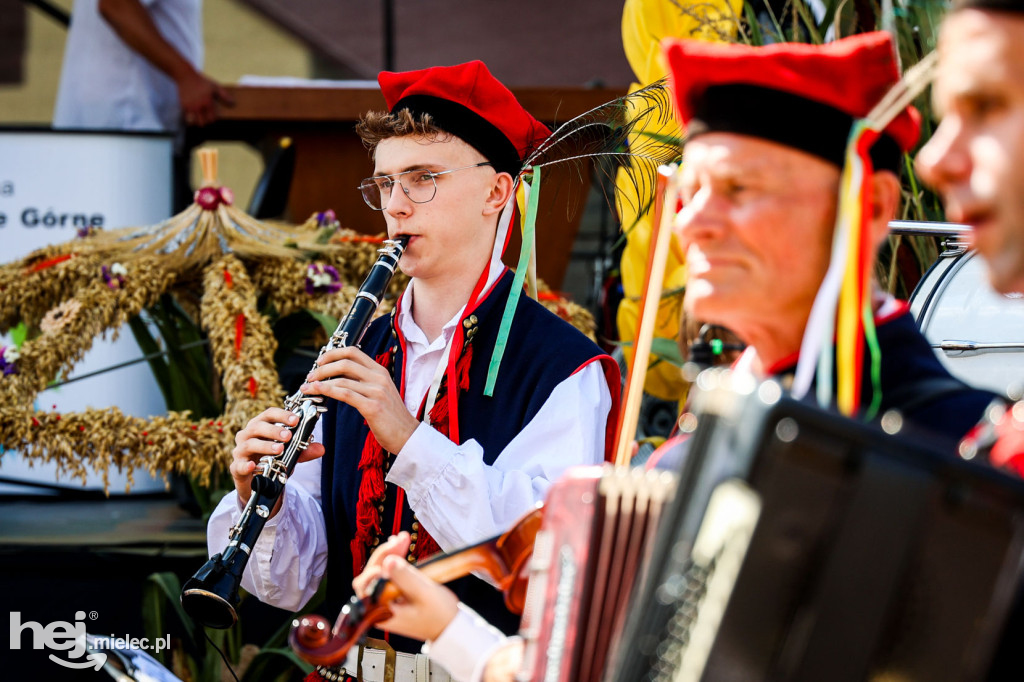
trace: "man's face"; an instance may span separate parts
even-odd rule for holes
[[[412,236],[401,262],[403,272],[422,281],[436,278],[440,281],[469,272],[478,277],[492,250],[496,225],[493,209],[485,206],[497,174],[491,166],[475,167],[436,177],[436,195],[428,203],[413,203],[396,183],[383,209],[389,238],[404,234]],[[486,160],[478,151],[460,139],[451,137],[440,140],[419,136],[384,139],[376,148],[374,175],[389,175],[411,170],[444,171],[473,165]]]
[[[944,22],[939,41],[940,65],[933,91],[934,105],[943,122],[917,158],[917,168],[923,179],[943,194],[948,220],[973,226],[973,246],[988,261],[991,283],[999,292],[1024,291],[1024,19],[1012,14],[973,10],[962,10],[952,13]]]
[[[753,137],[727,133],[707,133],[685,144],[681,191],[683,207],[676,220],[676,232],[687,254],[686,309],[698,319],[726,326],[750,344],[777,328],[802,331],[828,265],[838,192],[839,170],[834,165],[800,151]]]

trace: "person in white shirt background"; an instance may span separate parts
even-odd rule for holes
[[[216,104],[233,104],[225,89],[201,71],[203,60],[201,0],[75,0],[68,34],[52,127],[59,129],[93,129],[162,132],[175,132],[184,124],[202,126],[214,121]]]

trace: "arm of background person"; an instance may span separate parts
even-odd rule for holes
[[[180,104],[185,122],[190,125],[205,125],[216,119],[215,104],[219,102],[230,106],[234,102],[223,87],[196,69],[159,31],[145,7],[140,0],[99,0],[99,12],[102,17],[128,46],[172,79],[176,85]]]

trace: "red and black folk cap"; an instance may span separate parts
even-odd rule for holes
[[[522,168],[523,160],[536,146],[550,135],[550,131],[523,108],[512,93],[491,74],[483,62],[478,60],[453,66],[442,66],[407,72],[381,72],[378,81],[390,112],[395,113],[405,108],[416,117],[426,112],[439,128],[460,138],[475,148],[493,164],[496,170],[516,176]]]
[[[850,37],[823,45],[781,43],[760,47],[681,39],[666,41],[663,48],[670,70],[677,111],[690,139],[706,132],[728,132],[754,136],[796,148],[843,167],[848,137],[854,120],[866,116],[900,78],[888,33],[874,32]],[[892,120],[870,153],[877,169],[897,170],[900,166],[900,152],[912,149],[920,132],[920,114],[909,106]]]

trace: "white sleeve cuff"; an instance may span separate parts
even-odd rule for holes
[[[507,637],[468,607],[460,602],[457,614],[437,639],[430,642],[425,647],[431,658],[445,668],[456,682],[478,682],[482,679],[485,668],[494,652],[505,643]]]
[[[264,602],[293,612],[302,607],[316,591],[326,568],[326,533],[321,509],[315,496],[302,486],[289,481],[285,488],[280,512],[268,521],[256,541],[242,576],[241,587]],[[223,498],[211,517],[208,526],[208,547],[211,555],[224,550],[227,544],[230,527],[237,523],[244,507],[234,490]]]
[[[420,423],[396,457],[386,477],[387,482],[400,486],[406,491],[410,504],[415,508],[426,494],[436,485],[438,479],[452,460],[459,447],[440,432],[425,423]]]

